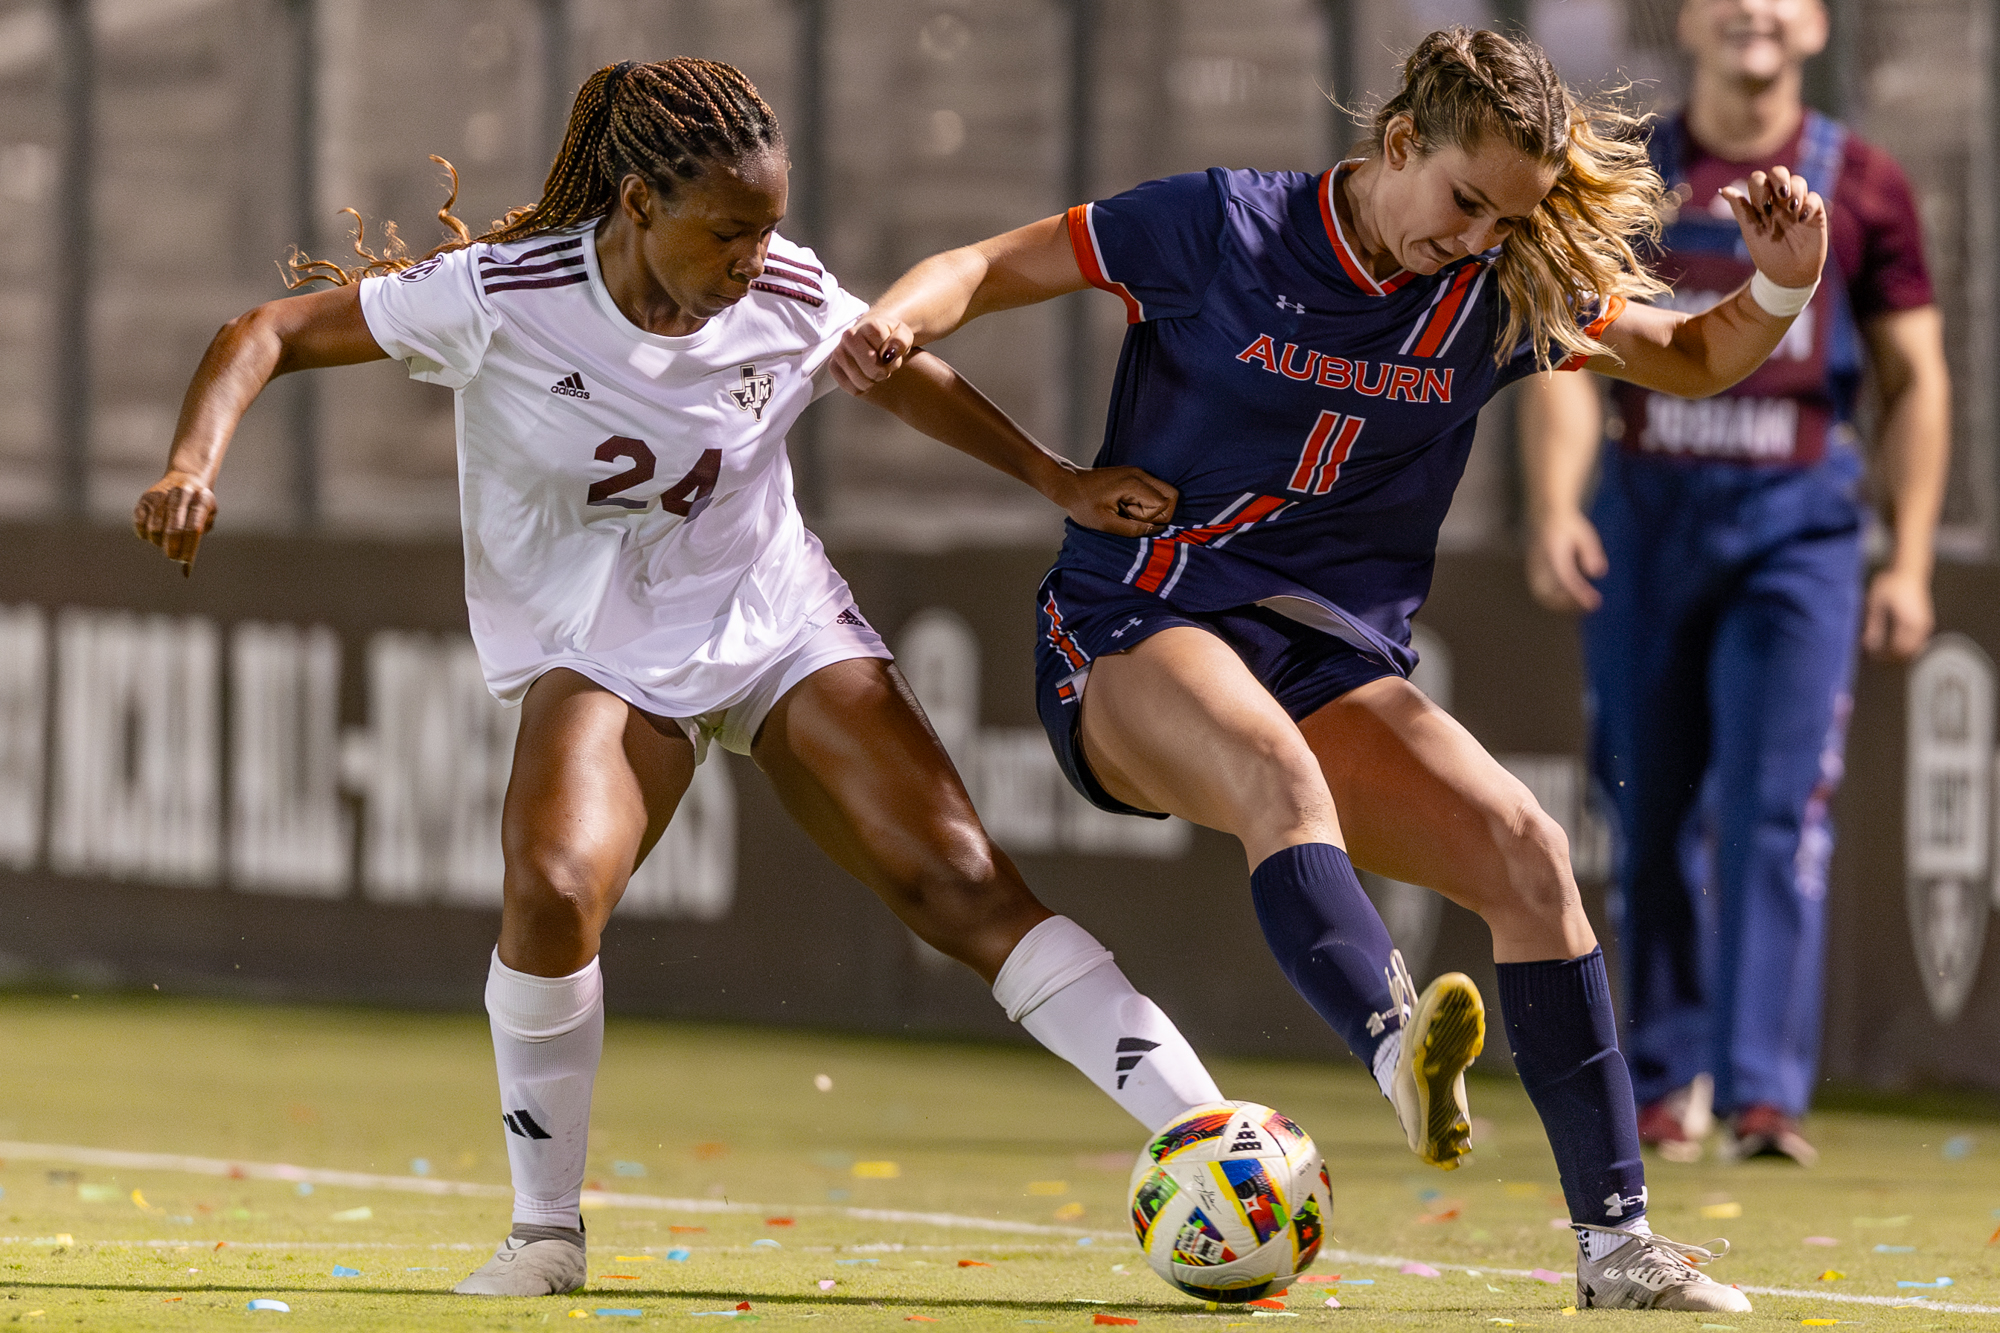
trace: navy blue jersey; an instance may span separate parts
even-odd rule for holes
[[[1480,407],[1502,387],[1535,368],[1527,343],[1495,362],[1506,313],[1493,269],[1498,250],[1463,259],[1428,277],[1402,272],[1378,282],[1363,268],[1343,236],[1330,193],[1347,164],[1319,176],[1216,169],[1149,182],[1120,195],[1069,210],[1069,235],[1085,277],[1125,300],[1129,318],[1098,465],[1136,465],[1178,487],[1181,497],[1170,529],[1150,540],[1118,537],[1070,524],[1058,566],[1087,569],[1198,612],[1260,603],[1341,637],[1407,672],[1412,665],[1408,621],[1428,594],[1439,528],[1465,464]],[[1595,335],[1623,308],[1617,297],[1601,313],[1593,296],[1579,303],[1578,322]]]

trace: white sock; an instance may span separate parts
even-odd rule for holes
[[[494,1043],[510,1167],[515,1191],[513,1222],[581,1229],[579,1202],[585,1171],[590,1104],[603,1041],[602,976],[597,959],[570,976],[547,978],[516,971],[501,962],[496,951],[491,962],[485,996]]]
[[[1599,1231],[1578,1231],[1578,1235],[1581,1248],[1586,1258],[1593,1262],[1600,1260],[1626,1243],[1626,1236]],[[1637,1217],[1616,1224],[1617,1231],[1633,1235],[1653,1234],[1644,1213]]]
[[[1392,1087],[1402,1042],[1402,1030],[1399,1028],[1388,1033],[1379,1044],[1372,1060],[1372,1072],[1384,1097],[1393,1101]]]
[[[1136,991],[1101,944],[1074,922],[1059,916],[1041,922],[1016,945],[996,979],[992,992],[1005,1011],[1048,1049],[1075,1066],[1152,1132],[1193,1106],[1222,1100],[1220,1091],[1182,1035],[1156,1004]]]

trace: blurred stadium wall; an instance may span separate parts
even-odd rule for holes
[[[1208,165],[1323,169],[1358,131],[1325,93],[1359,110],[1394,84],[1398,51],[1448,21],[1525,27],[1574,81],[1666,107],[1679,95],[1668,0],[525,0],[0,0],[0,569],[0,975],[436,1005],[475,1005],[498,894],[496,818],[513,725],[480,688],[459,601],[451,396],[381,364],[278,383],[246,420],[220,488],[224,525],[189,585],[120,531],[134,496],[157,475],[188,373],[223,319],[283,292],[277,263],[291,243],[331,256],[346,244],[345,207],[427,249],[448,157],[463,180],[458,214],[476,225],[535,195],[577,83],[606,61],[698,53],[744,67],[786,123],[794,159],[792,236],[815,246],[850,289],[872,296],[915,259],[1151,177]],[[1959,633],[1916,672],[1864,671],[1840,819],[1827,1064],[1834,1076],[1886,1085],[2000,1082],[2000,967],[1985,928],[1995,891],[1992,656],[2000,656],[2000,577],[1995,562],[1996,205],[2000,205],[2000,51],[1986,0],[1833,0],[1835,44],[1809,71],[1813,99],[1894,150],[1917,184],[1955,372],[1957,438],[1940,577],[1944,626]],[[1056,514],[1006,480],[838,396],[812,409],[793,441],[804,507],[904,660],[997,834],[1050,902],[1091,922],[1190,1029],[1215,1048],[1303,1054],[1330,1044],[1263,957],[1230,845],[1200,830],[1099,816],[1061,784],[1028,705],[1029,593],[1059,534]],[[1007,1030],[977,985],[928,954],[789,829],[747,762],[711,763],[675,830],[641,874],[608,946],[615,1003],[652,1012],[998,1034]],[[1571,832],[1579,874],[1600,899],[1610,844],[1583,791],[1574,633],[1521,591],[1510,414],[1488,418],[1445,531],[1436,595],[1422,617],[1425,685],[1522,776]],[[1117,304],[1083,295],[974,326],[942,350],[1035,433],[1078,458],[1093,451],[1123,322]],[[1393,929],[1421,969],[1488,969],[1478,922],[1419,890],[1374,883]]]

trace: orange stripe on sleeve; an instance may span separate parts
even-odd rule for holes
[[[1594,339],[1601,339],[1604,331],[1624,313],[1628,303],[1623,295],[1614,294],[1608,300],[1599,314],[1582,332]],[[1559,371],[1572,371],[1582,369],[1588,358],[1580,353],[1573,353],[1552,368]]]
[[[1088,203],[1069,207],[1066,216],[1066,226],[1069,239],[1081,273],[1091,285],[1119,296],[1126,305],[1129,323],[1142,323],[1143,316],[1139,303],[1123,285],[1109,278],[1103,268],[1089,224]]]

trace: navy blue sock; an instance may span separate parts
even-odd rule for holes
[[[1602,950],[1575,959],[1498,964],[1499,988],[1507,1035],[1522,1083],[1540,1115],[1556,1159],[1572,1222],[1620,1226],[1645,1212],[1645,1185],[1632,1084],[1616,1039],[1616,1023]]]
[[[1269,856],[1252,871],[1251,886],[1255,909],[1270,949],[1293,986],[1371,1070],[1374,1054],[1384,1035],[1401,1027],[1401,1015],[1394,1014],[1386,972],[1394,945],[1380,917],[1362,887],[1344,850],[1331,844],[1315,843],[1289,846]]]

